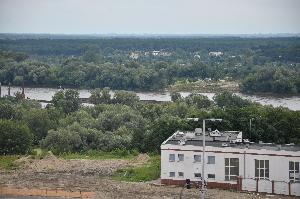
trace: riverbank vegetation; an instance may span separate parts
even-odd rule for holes
[[[91,37],[75,38],[48,36],[49,38],[40,39],[32,34],[31,39],[16,35],[0,35],[0,82],[6,85],[11,84],[16,85],[35,86],[84,88],[102,88],[107,87],[117,90],[140,90],[144,91],[170,89],[175,91],[192,90],[207,92],[228,90],[235,91],[239,82],[241,91],[248,93],[263,92],[269,93],[290,94],[296,95],[300,93],[300,41],[299,37],[291,38],[246,38],[232,37],[210,38],[199,37],[177,38],[95,38]],[[235,85],[220,87],[215,87],[215,82],[235,82]],[[199,82],[206,82],[204,86]]]
[[[122,91],[118,95],[110,96],[108,88],[93,91],[92,97],[95,103],[93,107],[80,106],[78,95],[76,90],[66,90],[56,93],[53,98],[53,102],[43,109],[34,101],[3,96],[0,100],[0,154],[31,154],[33,148],[40,147],[46,151],[50,150],[54,153],[66,158],[88,156],[93,157],[110,156],[131,157],[138,153],[159,153],[161,143],[177,130],[192,130],[202,125],[201,118],[223,118],[223,123],[207,123],[208,128],[223,130],[236,130],[243,131],[243,136],[253,141],[273,142],[278,144],[291,143],[300,144],[300,111],[293,111],[283,107],[275,108],[271,106],[265,106],[245,100],[229,92],[224,92],[216,95],[213,101],[199,94],[192,94],[184,98],[178,93],[172,93],[172,102],[160,103],[148,103],[137,100],[138,98],[134,93]],[[185,119],[190,117],[200,117],[200,122],[193,122]],[[249,125],[250,118],[252,120],[251,133]]]

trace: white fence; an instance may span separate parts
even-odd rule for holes
[[[277,194],[285,195],[289,195],[289,183],[282,181],[278,181],[274,182],[274,193]]]
[[[300,182],[290,182],[276,181],[272,181],[264,179],[259,179],[261,180],[249,178],[244,178],[246,179],[240,179],[240,181],[238,181],[242,184],[239,186],[242,191],[259,192],[265,193],[276,194],[287,195],[300,196]]]
[[[300,196],[300,183],[291,183],[291,195]]]
[[[257,185],[258,189],[258,192],[271,193],[273,193],[272,188],[272,182],[268,180],[263,179],[258,181],[258,187]]]

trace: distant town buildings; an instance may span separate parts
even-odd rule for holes
[[[294,144],[278,145],[270,143],[255,143],[243,138],[242,132],[230,131],[219,132],[218,130],[206,132],[205,176],[202,175],[202,165],[203,161],[202,152],[202,138],[203,134],[202,129],[198,128],[193,132],[184,132],[178,131],[161,144],[161,183],[171,185],[183,185],[186,179],[190,179],[193,183],[199,183],[203,177],[207,180],[208,187],[214,188],[235,189],[243,191],[263,192],[268,193],[300,196],[300,177],[299,173],[300,155],[300,146],[295,146]]]
[[[209,56],[213,56],[216,57],[224,55],[223,54],[223,52],[219,52],[221,51],[217,52],[209,52]]]
[[[137,59],[142,56],[144,55],[145,56],[151,56],[149,55],[156,56],[167,57],[172,55],[172,52],[170,52],[163,50],[155,50],[153,51],[148,51],[141,53],[143,52],[136,51],[130,52],[129,58],[130,57],[132,59]]]
[[[129,57],[132,59],[136,59],[135,60],[139,58],[139,54],[141,53],[138,52],[131,52]]]

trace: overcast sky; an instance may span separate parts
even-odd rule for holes
[[[241,34],[264,33],[300,33],[300,0],[0,0],[0,32],[5,33],[54,33],[77,34],[88,34],[92,33],[103,34],[112,33],[125,34],[129,34],[133,33],[140,34],[146,33],[151,34]]]

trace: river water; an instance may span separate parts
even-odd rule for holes
[[[272,105],[275,107],[283,106],[288,108],[292,110],[300,110],[300,96],[285,97],[263,96],[251,95],[247,95],[239,93],[235,93],[243,98],[265,105]],[[51,97],[60,89],[56,88],[25,88],[25,96],[31,99],[41,100],[45,100],[49,101],[53,98]],[[169,101],[171,101],[170,92],[136,92],[140,99],[143,100]],[[90,95],[90,90],[84,89],[79,90],[80,98],[88,98]],[[11,87],[11,95],[18,91],[21,92],[21,87]],[[2,86],[2,96],[7,95],[8,91],[8,86]],[[206,96],[212,100],[216,93],[199,93]],[[190,92],[180,92],[183,97],[189,96]],[[113,95],[114,93],[112,90],[111,94]]]

